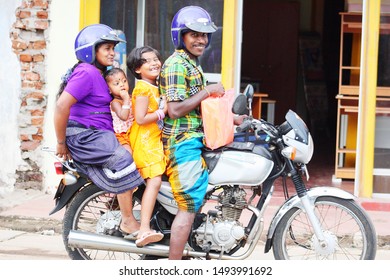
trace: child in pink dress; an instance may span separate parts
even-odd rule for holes
[[[130,141],[128,133],[133,122],[134,118],[132,114],[131,101],[131,97],[129,94],[129,86],[126,75],[122,69],[118,68],[112,68],[105,73],[104,77],[108,85],[110,92],[114,98],[110,104],[111,112],[113,120],[113,127],[117,138],[120,144],[128,151],[132,154],[132,151],[130,145]]]

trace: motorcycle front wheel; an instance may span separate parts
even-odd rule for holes
[[[144,255],[132,253],[79,248],[73,248],[69,247],[68,240],[70,230],[75,230],[106,235],[119,235],[118,229],[121,218],[119,207],[117,202],[116,195],[104,191],[93,184],[85,186],[81,191],[80,190],[68,205],[63,220],[63,241],[69,257],[74,260],[140,260],[144,258]],[[133,212],[135,217],[139,216],[140,201],[133,195]]]
[[[369,260],[375,259],[377,243],[375,230],[371,221],[360,206],[355,201],[342,199],[335,197],[319,197],[315,203],[315,213],[319,220],[326,242],[324,243],[319,242],[314,233],[314,231],[304,211],[299,208],[293,208],[288,211],[280,221],[275,230],[273,241],[273,251],[275,259],[280,260]]]

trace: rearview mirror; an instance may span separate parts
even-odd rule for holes
[[[236,98],[233,104],[232,110],[234,114],[243,115],[248,115],[249,113],[249,112],[247,104],[247,100],[246,96],[241,93],[236,97]]]
[[[243,115],[251,115],[251,106],[254,94],[254,89],[252,85],[248,84],[244,90],[244,92],[239,94],[236,98],[233,104],[232,110],[234,114]]]
[[[249,101],[251,102],[253,98],[254,94],[254,89],[252,85],[250,84],[248,84],[245,89],[243,93],[247,98],[249,103]]]

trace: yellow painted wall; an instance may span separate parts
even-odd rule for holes
[[[223,31],[222,52],[221,75],[221,81],[226,89],[233,88],[234,86],[235,54],[236,48],[235,44],[236,28],[237,22],[236,24],[235,15],[237,10],[236,5],[237,0],[224,0],[223,25]]]
[[[80,0],[80,30],[86,26],[92,24],[99,23],[100,21],[100,0]]]

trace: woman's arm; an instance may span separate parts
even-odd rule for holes
[[[67,148],[65,140],[66,140],[66,131],[67,123],[69,118],[70,110],[71,106],[77,102],[77,101],[72,95],[65,91],[64,91],[57,100],[54,115],[54,121],[55,131],[57,139],[57,143],[56,152],[57,156],[62,157],[64,160],[71,159],[71,156]]]

